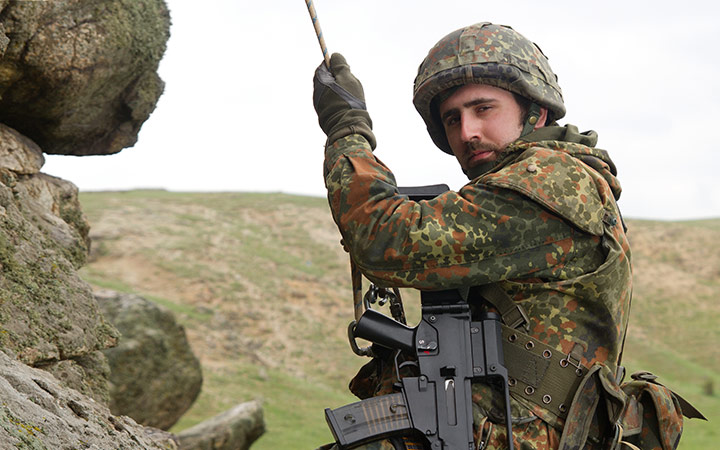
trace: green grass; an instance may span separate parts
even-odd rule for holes
[[[215,410],[222,411],[229,409],[242,401],[257,400],[262,403],[267,432],[253,445],[253,449],[305,448],[309,449],[333,441],[324,419],[324,408],[339,406],[356,400],[348,393],[338,391],[320,383],[296,377],[279,371],[271,371],[253,366],[237,366],[235,370],[222,373],[210,372],[206,374],[206,382],[217,387],[214,393],[203,391],[192,408],[171,431],[181,430],[196,424],[205,418],[201,411]]]

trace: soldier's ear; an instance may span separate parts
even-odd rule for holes
[[[537,122],[534,126],[534,130],[536,130],[540,128],[545,126],[548,115],[548,109],[544,107],[540,107],[540,114]]]

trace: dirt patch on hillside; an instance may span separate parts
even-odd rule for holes
[[[629,235],[632,250],[634,270],[634,290],[629,333],[629,348],[631,352],[633,342],[639,342],[651,346],[656,345],[689,359],[702,366],[720,370],[720,352],[716,344],[720,336],[720,328],[715,324],[720,316],[720,304],[717,300],[720,295],[720,230],[698,224],[637,221],[631,221]]]

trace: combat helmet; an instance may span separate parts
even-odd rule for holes
[[[552,72],[546,57],[536,45],[510,27],[483,22],[454,31],[443,38],[432,48],[420,66],[414,84],[413,103],[425,122],[429,133],[435,144],[446,153],[452,154],[444,129],[438,114],[438,106],[445,97],[439,95],[451,88],[471,83],[484,84],[500,87],[530,100],[533,104],[531,110],[539,111],[540,106],[548,109],[555,120],[565,116],[565,108],[560,87],[557,82],[557,76]]]

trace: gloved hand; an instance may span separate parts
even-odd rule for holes
[[[327,144],[331,145],[334,141],[351,134],[362,134],[369,142],[373,150],[376,145],[375,137],[372,131],[372,122],[366,109],[363,89],[361,84],[352,73],[344,57],[337,52],[331,55],[329,71],[324,62],[315,70],[313,102],[320,126],[328,137]]]

